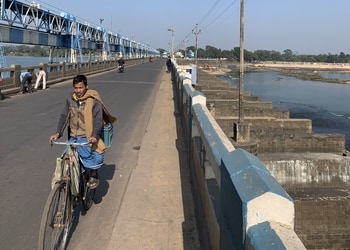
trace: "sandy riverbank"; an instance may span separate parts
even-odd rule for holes
[[[350,71],[350,64],[338,64],[316,63],[276,63],[270,62],[272,63],[266,63],[246,64],[244,65],[245,69],[256,70],[269,70],[273,69],[280,70],[290,69],[299,70],[315,70],[313,71],[322,70],[347,71]],[[239,68],[239,64],[234,64],[224,63],[220,66],[210,66],[201,67],[204,71],[210,74],[215,75],[222,75],[231,72],[233,67]]]
[[[303,69],[322,70],[335,70],[350,71],[350,64],[347,63],[345,64],[325,63],[261,63],[257,64],[247,64],[248,67],[264,68],[268,68],[289,69]]]

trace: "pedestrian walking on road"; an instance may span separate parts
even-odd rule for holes
[[[36,74],[37,78],[36,81],[34,88],[36,91],[38,87],[41,80],[42,78],[42,89],[45,90],[46,88],[46,73],[43,69],[41,66],[39,70]]]
[[[170,57],[169,57],[166,63],[167,68],[167,72],[170,73],[172,69],[172,63]]]

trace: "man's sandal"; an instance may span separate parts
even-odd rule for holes
[[[90,189],[94,189],[98,187],[99,183],[99,179],[92,177],[91,176],[88,182],[87,181],[87,185]]]

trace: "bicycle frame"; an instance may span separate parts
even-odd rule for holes
[[[66,147],[61,157],[63,164],[61,164],[61,176],[55,183],[46,202],[41,222],[39,236],[39,249],[64,249],[66,245],[72,220],[73,210],[77,202],[81,201],[86,211],[91,207],[95,193],[95,189],[89,189],[86,184],[88,176],[87,173],[81,173],[80,167],[81,167],[76,149],[77,146],[90,146],[88,142],[81,143],[63,142],[56,142],[56,141],[51,144],[65,145]]]
[[[87,210],[91,207],[92,203],[92,199],[94,198],[95,190],[91,190],[87,187],[86,183],[88,178],[88,174],[86,171],[82,172],[81,169],[82,169],[78,154],[75,147],[82,146],[88,146],[92,145],[88,142],[79,142],[81,143],[73,142],[60,142],[54,141],[53,144],[61,145],[65,145],[66,148],[61,157],[64,162],[62,170],[62,175],[61,180],[68,181],[70,187],[73,200],[73,205],[75,201],[76,202],[82,201],[85,209]]]

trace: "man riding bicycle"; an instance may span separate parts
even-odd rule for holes
[[[116,118],[110,115],[102,101],[100,96],[97,91],[88,89],[87,78],[83,75],[77,75],[73,80],[74,93],[66,99],[64,108],[60,116],[57,128],[56,133],[50,136],[49,141],[54,141],[61,137],[66,125],[68,124],[70,141],[75,142],[89,142],[93,145],[90,147],[78,147],[77,150],[81,161],[85,168],[90,169],[90,178],[88,184],[89,188],[96,188],[99,183],[97,171],[102,165],[104,160],[105,145],[100,137],[104,120],[111,123],[116,122]]]
[[[120,57],[117,62],[118,62],[119,67],[120,66],[124,66],[125,62],[126,61],[122,58],[124,57]]]

